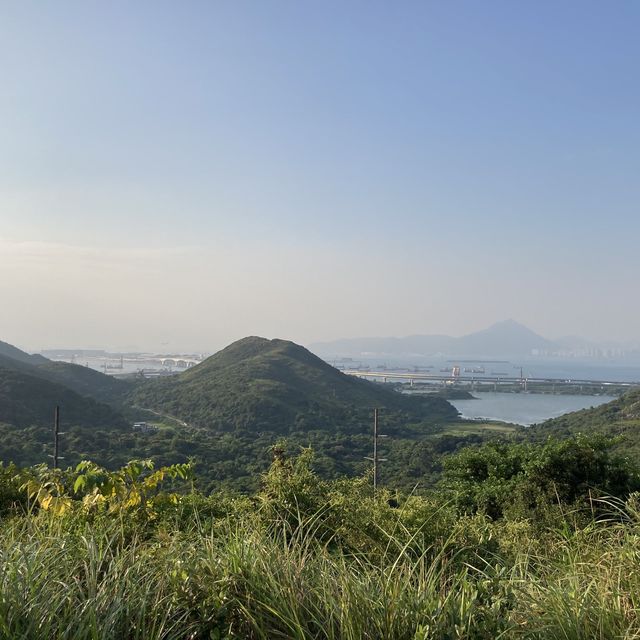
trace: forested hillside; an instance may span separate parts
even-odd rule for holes
[[[541,440],[551,435],[557,437],[566,437],[580,433],[589,434],[597,433],[609,437],[616,438],[615,450],[640,462],[640,389],[635,389],[608,403],[597,407],[570,413],[551,420],[546,421],[527,430],[527,436],[534,440]]]
[[[110,406],[100,401],[108,396],[116,398],[115,387],[120,388],[119,383],[111,378],[84,368],[62,363],[54,363],[40,356],[32,356],[6,343],[0,343],[0,422],[22,428],[27,427],[51,425],[55,406],[63,406],[62,425],[78,425],[94,428],[124,427],[125,422],[122,416]],[[106,390],[112,390],[111,395]]]
[[[395,414],[399,421],[424,419],[430,422],[455,419],[457,411],[442,398],[417,398],[404,396],[380,385],[345,375],[302,347],[288,341],[250,337],[236,342],[178,377],[151,381],[139,386],[131,397],[135,404],[174,416],[190,424],[218,432],[248,431],[255,432],[269,431],[283,435],[312,430],[360,432],[373,407],[384,408],[388,414]]]

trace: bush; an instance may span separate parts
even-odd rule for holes
[[[638,470],[627,461],[612,455],[610,450],[614,442],[599,436],[579,436],[564,440],[549,439],[545,444],[488,443],[478,448],[468,448],[445,460],[442,487],[449,492],[457,507],[462,513],[484,513],[493,519],[506,518],[531,518],[547,523],[557,518],[564,506],[577,505],[593,509],[593,498],[603,495],[624,498],[640,487]]]

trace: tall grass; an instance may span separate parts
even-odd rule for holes
[[[526,637],[570,640],[588,638],[599,639],[640,638],[640,533],[637,525],[597,523],[562,539],[553,551],[530,559],[512,616],[524,627]]]
[[[513,527],[474,520],[461,520],[450,530],[450,535],[419,549],[415,541],[422,538],[396,527],[389,534],[385,553],[345,548],[320,529],[321,517],[300,517],[294,527],[283,519],[266,521],[257,514],[230,517],[214,524],[192,513],[190,522],[133,531],[125,518],[57,518],[43,512],[0,524],[0,638],[8,639],[156,640],[210,638],[381,640],[532,638],[549,639],[640,638],[640,528],[635,520],[595,523],[571,533],[551,533],[538,546],[513,538]]]
[[[0,637],[44,639],[58,638],[102,640],[121,638],[142,639],[183,638],[187,613],[178,606],[169,576],[160,571],[158,563],[146,561],[150,548],[134,539],[125,544],[117,528],[105,526],[100,530],[69,532],[61,528],[56,532],[49,522],[41,527],[32,520],[26,519],[4,529],[0,549]]]

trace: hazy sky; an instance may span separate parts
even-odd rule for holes
[[[249,333],[306,342],[340,337],[426,333],[464,334],[510,316],[548,337],[570,334],[623,340],[640,338],[640,37],[640,3],[587,1],[333,2],[256,1],[124,2],[0,0],[0,339],[25,347],[80,346],[213,350]]]

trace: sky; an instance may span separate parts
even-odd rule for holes
[[[638,292],[640,221],[640,4],[636,2],[462,0],[457,2],[263,1],[0,1],[0,339],[32,350],[50,347],[212,351],[246,335],[288,338],[304,344],[341,337],[468,333],[512,317],[548,338],[570,335],[620,341],[640,339],[640,299]]]

